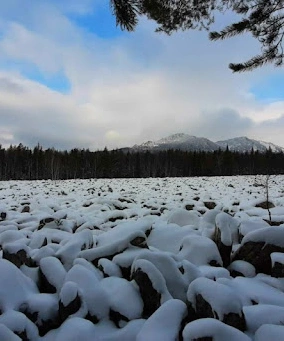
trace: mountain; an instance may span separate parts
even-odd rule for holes
[[[258,151],[262,153],[267,151],[270,148],[273,152],[277,153],[278,152],[284,152],[284,148],[283,148],[272,143],[250,139],[246,137],[239,137],[230,139],[226,140],[220,141],[215,142],[223,149],[227,148],[232,151],[242,152],[249,152],[253,149],[254,151]]]
[[[185,151],[211,151],[218,150],[220,147],[215,143],[205,138],[193,136],[186,134],[181,133],[177,133],[161,139],[155,142],[151,141],[146,142],[139,145],[134,145],[131,149],[134,151],[147,151],[145,150],[157,151],[173,149],[177,149]]]
[[[138,151],[155,151],[172,150],[195,151],[199,151],[212,152],[216,150],[230,148],[228,149],[232,151],[245,152],[249,152],[253,149],[255,151],[264,152],[270,148],[274,152],[284,152],[284,148],[283,148],[272,143],[266,142],[250,139],[246,137],[238,137],[226,140],[221,141],[213,142],[206,138],[193,136],[188,134],[181,133],[177,133],[161,139],[156,141],[149,141],[145,142],[140,145],[135,145],[130,148],[123,148],[120,150],[133,152]]]

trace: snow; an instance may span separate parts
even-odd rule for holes
[[[239,260],[235,260],[237,261],[233,261],[228,268],[228,270],[237,272],[244,275],[246,277],[253,277],[257,274],[253,265],[245,261]]]
[[[66,277],[66,272],[62,264],[57,257],[45,257],[40,260],[40,268],[46,278],[51,285],[52,285],[58,290],[60,289],[64,281],[65,275]]]
[[[184,341],[190,341],[205,338],[211,338],[217,341],[248,341],[251,339],[243,333],[238,330],[219,321],[215,319],[207,318],[203,318],[205,319],[200,319],[187,324],[183,331],[182,335]]]
[[[260,229],[252,232],[248,234],[244,237],[242,241],[242,245],[248,242],[265,242],[265,244],[270,244],[284,248],[284,227],[279,226],[275,227],[271,226],[272,227],[262,228]]]
[[[254,340],[257,341],[277,340],[283,340],[284,338],[284,327],[282,324],[281,326],[275,325],[265,324],[260,327],[255,334],[255,336]]]
[[[228,246],[232,245],[232,254],[248,241],[270,243],[279,247],[284,247],[284,226],[271,226],[262,219],[267,219],[267,210],[254,206],[266,198],[263,189],[255,186],[256,177],[243,177],[139,179],[100,179],[57,181],[9,181],[1,183],[1,212],[7,212],[7,219],[0,221],[0,245],[1,249],[0,268],[0,340],[20,340],[16,333],[27,332],[29,340],[102,340],[106,341],[129,340],[175,340],[181,332],[186,340],[210,336],[218,340],[283,340],[284,302],[284,280],[262,273],[256,274],[253,265],[240,259],[232,262],[227,268],[223,267],[220,253],[213,239],[216,228],[220,230],[222,243]],[[160,299],[160,307],[145,320],[143,296],[140,290],[141,282],[135,280],[135,272],[140,269],[148,276]],[[275,176],[269,185],[270,200],[277,206],[271,210],[272,221],[284,222],[284,176]],[[215,319],[199,319],[184,326],[181,322],[187,314],[186,306],[190,301],[195,309],[198,293],[208,302],[215,313]],[[244,314],[247,328],[244,333],[219,321],[228,313]],[[23,249],[34,262],[23,265],[19,268],[13,264],[13,254]],[[59,307],[67,309],[75,299],[80,305],[63,320],[58,317]],[[41,271],[55,289],[53,294],[41,292]],[[271,253],[271,264],[284,263],[284,252]],[[207,201],[214,201],[218,206],[210,210],[203,205]],[[29,205],[30,211],[22,213],[24,205]],[[49,330],[48,321],[58,323]],[[113,312],[117,312],[119,321],[114,322]],[[47,328],[40,337],[38,328]],[[31,314],[32,320],[24,315]],[[190,211],[185,208],[191,204]]]
[[[38,293],[38,289],[33,281],[22,273],[15,265],[8,261],[4,259],[0,259],[0,274],[1,272],[0,281],[0,298],[1,310],[5,312],[11,309],[18,309],[21,304],[32,294]]]
[[[282,325],[284,320],[284,307],[281,307],[273,305],[257,304],[259,305],[247,306],[243,308],[243,309],[248,329],[250,332],[255,333],[261,326],[265,324]]]
[[[272,266],[274,266],[276,262],[282,264],[284,264],[284,254],[282,253],[277,252],[273,252],[273,254],[272,252],[270,256],[271,258]]]
[[[181,249],[177,256],[181,260],[187,260],[194,264],[199,266],[202,265],[207,265],[211,261],[215,261],[222,266],[223,263],[217,247],[215,243],[210,239],[206,237],[200,236],[193,236],[193,235],[184,238],[182,242]]]
[[[78,317],[74,317],[67,320],[56,330],[49,332],[46,336],[42,338],[42,341],[63,341],[61,340],[76,341],[80,340],[89,341],[93,341],[94,339],[100,341],[100,339],[97,335],[96,328],[93,323],[89,321]]]
[[[102,279],[101,284],[109,299],[110,308],[114,311],[118,312],[130,320],[136,319],[141,317],[143,309],[143,302],[140,296],[138,291],[131,282],[129,282],[122,278],[111,277]],[[129,304],[125,304],[126,301]]]
[[[7,327],[3,324],[1,322],[0,327],[0,337],[1,341],[21,341],[21,338],[19,337],[15,334]]]
[[[65,278],[65,282],[70,281],[76,283],[82,292],[83,297],[85,300],[89,311],[92,316],[96,316],[98,319],[105,318],[108,314],[109,309],[109,305],[108,298],[106,293],[103,289],[102,285],[95,274],[86,268],[78,264],[76,264],[69,270]]]
[[[178,339],[179,332],[181,323],[187,312],[187,308],[185,303],[179,300],[175,299],[171,299],[165,303],[147,320],[138,334],[136,340],[139,341],[155,341],[157,340],[170,341]]]

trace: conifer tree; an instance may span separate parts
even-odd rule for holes
[[[122,28],[130,31],[134,30],[138,22],[139,16],[144,15],[153,20],[157,23],[157,31],[170,34],[177,30],[198,29],[204,29],[209,30],[214,21],[217,12],[232,11],[240,16],[240,20],[229,25],[219,32],[210,32],[209,37],[212,40],[220,40],[229,38],[244,33],[250,33],[253,37],[259,41],[261,48],[259,55],[254,56],[247,61],[240,63],[233,63],[229,64],[230,69],[234,72],[250,71],[267,63],[271,63],[277,66],[282,66],[284,57],[283,48],[284,26],[284,0],[179,0],[110,0],[112,11],[116,17],[117,23]]]

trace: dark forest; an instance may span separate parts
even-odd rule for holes
[[[91,151],[87,149],[76,149],[61,151],[53,149],[44,149],[39,145],[31,149],[20,144],[16,146],[11,146],[7,149],[0,147],[0,180],[32,180],[49,179],[56,180],[60,179],[91,178],[128,178],[151,177],[179,177],[202,176],[273,174],[284,174],[284,153],[274,153],[269,149],[265,154],[254,151],[247,153],[242,153],[220,150],[213,152],[188,152],[177,150],[171,150],[152,153],[148,152],[125,152],[121,150],[111,150]]]

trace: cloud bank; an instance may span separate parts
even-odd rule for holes
[[[271,102],[258,97],[250,90],[268,77],[272,78],[276,71],[268,67],[253,73],[236,75],[227,68],[228,62],[244,60],[257,52],[258,45],[247,36],[225,42],[210,43],[205,32],[181,32],[169,37],[154,33],[154,24],[143,19],[136,32],[129,34],[125,33],[106,38],[101,37],[92,31],[77,25],[74,14],[83,18],[94,13],[102,3],[89,0],[81,1],[48,1],[44,3],[28,2],[23,5],[21,0],[12,0],[0,4],[0,23],[2,34],[0,38],[0,143],[5,146],[22,143],[31,147],[39,143],[46,147],[65,149],[77,147],[95,150],[103,147],[114,148],[128,146],[148,140],[154,140],[176,132],[183,132],[216,140],[245,135],[251,137],[269,141],[284,146],[284,137],[282,133],[284,126],[284,101]]]

